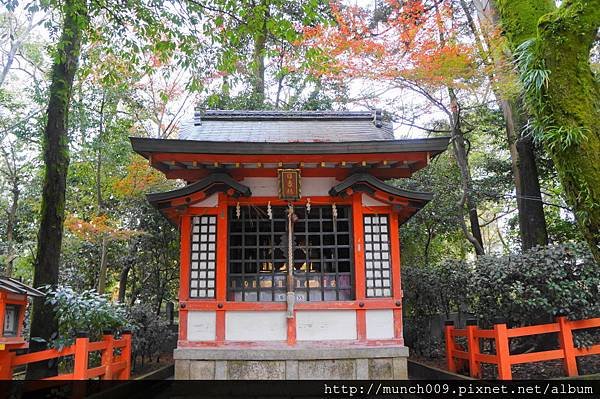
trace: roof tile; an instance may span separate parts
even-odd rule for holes
[[[182,124],[179,135],[180,139],[186,140],[236,142],[318,142],[394,140],[392,124],[381,121],[381,111],[367,112],[361,111],[233,111],[213,110],[196,113],[194,119]]]

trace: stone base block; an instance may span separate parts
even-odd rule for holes
[[[231,349],[179,348],[174,352],[175,366],[175,379],[200,379],[204,380],[219,379],[242,380],[280,380],[329,379],[333,380],[374,379],[378,380],[407,379],[407,363],[408,349],[404,347],[384,348],[380,347],[366,348],[312,349],[306,348],[300,349]]]

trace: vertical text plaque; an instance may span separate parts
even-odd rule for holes
[[[296,200],[300,199],[301,195],[301,180],[300,169],[278,169],[278,174],[279,198],[285,200]]]

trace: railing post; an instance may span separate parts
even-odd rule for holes
[[[560,347],[563,351],[565,372],[569,377],[578,375],[578,371],[576,359],[573,342],[573,337],[570,323],[565,316],[559,316],[556,320],[559,325],[559,339]]]
[[[87,380],[88,362],[88,350],[89,340],[87,332],[78,332],[76,336],[75,344],[74,361],[73,380]]]
[[[12,361],[14,353],[6,349],[2,349],[4,350],[0,350],[0,380],[12,380],[13,375],[12,368]]]
[[[450,372],[456,372],[456,363],[454,358],[454,354],[455,346],[454,339],[452,334],[454,330],[454,321],[450,320],[445,320],[445,340],[447,363],[447,367]]]
[[[104,377],[103,375],[102,379],[108,380],[112,380],[112,369],[114,349],[114,340],[113,331],[108,329],[109,330],[103,330],[103,335],[102,340],[106,343],[106,347],[102,354],[101,364],[105,369]]]
[[[122,336],[126,343],[123,349],[122,356],[126,362],[126,367],[120,375],[121,379],[125,380],[129,380],[131,372],[131,364],[132,334],[130,330],[125,330],[122,332]]]
[[[468,319],[466,322],[466,336],[467,340],[468,356],[470,376],[476,378],[480,378],[480,364],[476,357],[480,353],[479,343],[479,339],[476,335],[477,329],[477,319]]]
[[[508,334],[507,327],[505,321],[500,319],[495,319],[494,325],[496,353],[498,376],[499,380],[512,380],[512,374],[510,358],[510,354]]]

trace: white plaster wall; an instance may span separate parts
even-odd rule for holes
[[[225,339],[229,341],[274,341],[287,339],[287,326],[286,313],[283,311],[227,311],[225,317]]]
[[[338,183],[334,177],[303,177],[301,180],[301,197],[320,196],[328,196],[329,189]],[[242,180],[241,183],[249,187],[250,187],[253,196],[278,196],[277,178],[259,177],[249,177]]]
[[[367,339],[390,339],[394,338],[394,319],[393,310],[382,310],[366,310],[366,329]]]
[[[324,310],[320,311],[296,311],[297,341],[332,340],[352,340],[357,339],[356,322],[356,312],[353,310]]]
[[[334,186],[339,183],[334,177],[315,177],[313,178],[302,178],[302,182],[301,193],[302,197],[317,196],[329,196],[329,190]]]
[[[192,205],[190,206],[193,207],[217,207],[218,205],[218,194],[214,193],[216,194],[213,194],[209,197],[203,200]]]
[[[214,341],[216,338],[216,312],[212,311],[188,311],[188,325],[187,327],[188,341]]]
[[[363,206],[389,206],[389,204],[384,203],[377,200],[373,198],[366,194],[362,194],[362,202]]]

